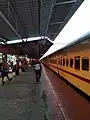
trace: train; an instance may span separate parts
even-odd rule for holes
[[[43,64],[47,66],[60,76],[63,78],[76,88],[78,88],[81,92],[90,97],[90,35],[89,35],[87,36],[86,36],[76,41],[61,49],[46,57],[42,60]]]

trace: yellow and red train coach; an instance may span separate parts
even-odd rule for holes
[[[72,45],[71,45],[68,47],[58,51],[49,56],[48,55],[45,59],[44,57],[43,63],[47,65],[48,65],[49,68],[53,70],[53,71],[57,73],[64,78],[69,82],[82,91],[89,96],[90,96],[90,37],[85,37],[87,38],[83,38],[83,40],[80,40]]]

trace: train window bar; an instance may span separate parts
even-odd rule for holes
[[[58,63],[60,66],[61,63],[59,59]]]
[[[53,60],[55,59],[51,60],[50,59],[50,63],[55,64],[57,63],[57,60]]]
[[[89,69],[89,58],[86,57],[82,57],[82,70],[88,71]]]
[[[74,59],[70,58],[70,67],[73,67],[73,60]]]
[[[62,57],[61,59],[61,66],[62,64]]]
[[[63,59],[63,66],[65,66],[65,59]]]
[[[76,57],[75,58],[75,69],[80,70],[80,56]]]
[[[66,59],[66,64],[67,68],[69,64],[69,61],[67,57]]]

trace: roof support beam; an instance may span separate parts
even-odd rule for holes
[[[77,2],[77,0],[72,0],[70,1],[60,2],[55,4],[55,6],[58,5],[62,5],[72,3]]]
[[[53,2],[50,13],[48,22],[46,28],[44,37],[44,39],[47,33],[50,21],[52,16],[53,8],[57,5],[62,5],[66,4],[73,3],[77,2],[77,0],[73,0],[62,2],[56,3],[56,0],[54,0],[54,4]],[[61,22],[57,22],[58,23],[51,23],[51,25],[57,24],[61,24]],[[62,22],[63,24],[64,22],[65,21]]]
[[[55,33],[47,33],[47,35],[53,35],[57,33]]]
[[[6,23],[13,31],[20,39],[22,39],[22,42],[23,40],[19,34],[18,34],[14,28],[11,24],[3,14],[0,10],[0,16]]]
[[[52,15],[53,9],[56,3],[56,0],[54,0],[54,3],[53,1],[52,5],[49,16],[48,22],[45,30],[44,38],[44,40],[47,33],[49,25]]]
[[[56,22],[49,24],[51,25],[55,25],[64,23],[62,22],[64,21],[60,22]]]
[[[33,5],[33,0],[29,0],[29,6],[30,10],[31,20],[33,27],[35,27],[33,17],[33,10],[32,12],[33,8],[32,9]]]
[[[84,0],[76,0],[76,1],[74,5],[70,11],[67,15],[63,23],[64,24],[61,24],[60,28],[58,30],[55,35],[53,39],[57,38],[56,37],[65,25],[66,23],[67,25],[67,23],[71,17],[79,7],[82,3]],[[74,0],[74,1],[75,1],[75,0]]]
[[[7,44],[7,40],[4,38],[0,36],[0,42],[4,42],[2,43]]]
[[[40,12],[41,4],[41,0],[38,0],[38,34],[40,37]]]
[[[6,1],[9,3],[7,3],[8,5],[8,16],[9,22],[10,20],[13,24],[12,16],[14,12],[15,16],[14,20],[15,19],[14,27],[13,27],[17,33],[18,33],[20,37],[18,38],[22,39],[23,42],[23,40],[20,34],[22,29],[24,29],[24,28],[19,19],[13,7],[12,6],[11,1],[10,0]],[[17,29],[19,25],[20,28],[18,32],[18,29]],[[12,26],[13,26],[13,25],[12,24]]]

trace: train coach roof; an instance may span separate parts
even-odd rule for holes
[[[75,45],[85,41],[85,40],[90,38],[90,34],[89,34],[87,35],[86,35],[73,42],[69,44],[63,48],[59,50],[58,50],[50,55],[51,57],[51,55],[59,52],[69,48]]]

